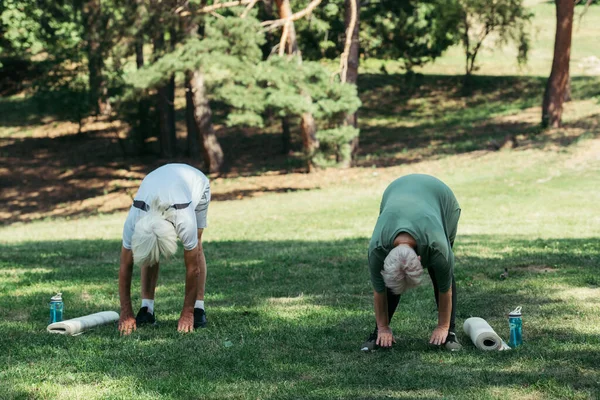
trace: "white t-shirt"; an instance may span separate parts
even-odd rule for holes
[[[157,196],[163,204],[168,204],[176,207],[174,220],[169,221],[174,224],[178,236],[182,242],[185,250],[192,250],[198,245],[197,229],[206,227],[206,214],[210,197],[210,187],[208,178],[200,171],[186,164],[166,164],[148,174],[143,180],[134,199],[136,206],[131,207],[124,226],[123,235],[123,247],[131,250],[131,241],[137,221],[145,215],[144,205],[150,205]]]

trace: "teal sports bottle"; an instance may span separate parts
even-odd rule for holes
[[[509,323],[510,331],[509,346],[514,347],[512,348],[522,345],[522,315],[521,311],[522,307],[520,306],[516,308],[516,309],[509,313]]]
[[[50,324],[53,323],[62,321],[63,317],[64,305],[61,292],[56,294],[56,295],[52,297],[49,304],[50,306]]]

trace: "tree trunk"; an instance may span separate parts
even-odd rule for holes
[[[170,79],[166,87],[168,99],[168,113],[169,135],[169,140],[172,146],[173,152],[175,156],[177,153],[177,148],[176,125],[176,118],[174,102],[175,102],[175,91],[176,87],[175,80],[175,74],[173,74]]]
[[[157,88],[157,110],[159,114],[159,133],[160,153],[162,157],[170,158],[174,156],[175,152],[175,144],[173,140],[174,134],[173,130],[174,126],[172,119],[172,100],[173,95],[171,94],[174,89],[174,85],[170,82]],[[154,41],[154,50],[157,57],[163,50],[165,45],[163,32],[161,31],[156,37]]]
[[[201,149],[204,159],[206,169],[210,173],[221,172],[224,160],[223,152],[215,134],[212,122],[212,113],[206,92],[204,77],[201,71],[197,70],[190,73],[190,88],[191,100],[193,108],[193,115],[197,129],[200,135],[200,143]]]
[[[572,0],[556,0],[556,7],[557,21],[553,61],[551,73],[547,83],[544,95],[542,107],[542,126],[556,128],[560,126],[564,99],[569,77],[569,68],[574,10],[574,4]]]
[[[303,149],[306,155],[311,156],[320,145],[316,136],[317,127],[312,113],[304,113],[301,117],[301,133],[303,144]],[[298,49],[297,40],[293,21],[290,21],[285,29],[285,37],[280,45],[285,47],[285,54],[293,55],[297,55],[301,63],[301,55]],[[281,19],[290,17],[293,13],[290,5],[289,0],[275,0],[279,11],[279,16]],[[285,152],[285,144],[286,136],[289,137],[289,122],[284,119],[282,121],[283,132],[284,150]],[[307,166],[309,171],[313,168],[312,163],[309,161]],[[280,47],[280,55],[282,50]],[[286,133],[286,126],[288,130]]]
[[[564,95],[564,102],[569,102],[572,100],[571,89],[571,82],[570,73],[567,79],[567,82]]]
[[[360,0],[345,0],[345,27],[346,35],[348,35],[350,29],[352,29],[351,35],[351,41],[347,57],[347,67],[345,71],[342,71],[342,78],[346,83],[356,85],[358,76],[359,58],[359,28],[360,4]],[[358,150],[359,140],[357,136],[349,143],[351,157],[342,161],[341,167],[350,167],[353,159]],[[357,128],[357,112],[350,114],[346,114],[345,119],[345,124]],[[350,24],[354,24],[352,28]]]
[[[107,100],[105,82],[102,74],[104,67],[104,58],[102,41],[102,37],[106,32],[102,30],[102,19],[108,22],[107,18],[102,18],[102,13],[100,1],[96,0],[89,0],[82,4],[82,14],[84,29],[85,47],[88,60],[88,67],[89,99],[91,109],[93,114],[97,115],[105,112],[109,108]]]
[[[282,121],[282,153],[285,154],[289,154],[289,153],[291,149],[291,133],[290,128],[289,119],[285,117],[283,117],[281,123]]]
[[[188,156],[194,159],[199,159],[201,155],[200,153],[199,140],[200,134],[194,115],[194,103],[191,82],[193,76],[193,72],[187,72],[186,75],[185,85],[186,107],[186,120],[187,134]]]
[[[175,100],[175,91],[176,89],[175,74],[172,74],[168,84],[169,108],[169,128],[170,140],[173,145],[174,153],[177,154],[177,146],[176,125]],[[170,30],[170,44],[169,51],[173,51],[175,48],[180,38],[179,33],[175,27]]]
[[[146,149],[145,141],[147,138],[150,130],[149,123],[149,117],[148,113],[149,105],[147,99],[144,97],[138,101],[138,122],[136,136],[138,151],[139,154],[146,154]],[[143,68],[145,61],[143,51],[144,40],[142,32],[136,35],[135,41],[136,63],[137,69]]]

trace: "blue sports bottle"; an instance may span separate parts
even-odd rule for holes
[[[51,297],[50,304],[49,302],[50,308],[50,323],[59,322],[63,320],[63,315],[64,305],[61,293],[57,293],[55,296]]]
[[[522,315],[521,311],[522,307],[520,306],[516,308],[516,309],[509,313],[509,321],[510,333],[509,346],[514,347],[512,348],[522,345]]]

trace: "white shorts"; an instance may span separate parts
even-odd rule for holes
[[[198,204],[195,209],[196,220],[198,229],[203,229],[207,227],[207,217],[208,207],[211,199],[210,184],[207,184],[201,200]]]

